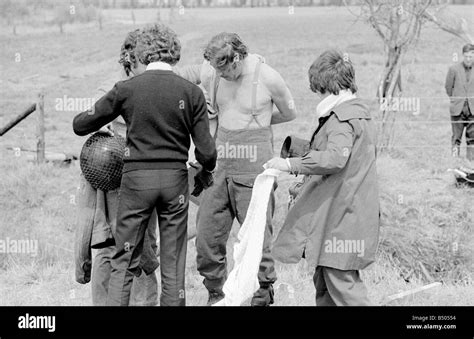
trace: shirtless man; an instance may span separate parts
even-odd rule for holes
[[[291,94],[280,74],[265,63],[262,57],[248,53],[248,48],[236,33],[220,33],[211,39],[204,52],[204,58],[210,62],[209,72],[201,72],[201,83],[210,98],[211,102],[218,114],[218,124],[216,136],[216,147],[218,154],[218,163],[214,175],[214,185],[203,193],[197,219],[197,267],[209,292],[208,306],[224,298],[222,287],[227,277],[226,260],[226,245],[235,217],[242,226],[250,202],[254,180],[263,170],[262,165],[273,157],[273,138],[271,125],[293,120],[296,116],[296,111]],[[274,208],[274,197],[272,193],[268,209],[262,256],[258,276],[260,287],[251,300],[251,306],[267,306],[273,303],[273,283],[277,280],[270,248],[272,237],[272,219]],[[273,110],[274,104],[278,110]]]

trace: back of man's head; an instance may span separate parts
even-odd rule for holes
[[[176,33],[170,28],[162,24],[157,24],[148,26],[141,30],[137,39],[136,54],[139,60],[142,64],[147,65],[150,63],[159,61],[174,65],[180,60],[181,45]]]

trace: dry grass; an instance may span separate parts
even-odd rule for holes
[[[473,258],[474,190],[454,188],[452,175],[445,171],[456,165],[449,156],[450,131],[447,100],[443,92],[444,77],[453,53],[459,50],[460,43],[445,33],[439,33],[430,28],[423,34],[417,51],[409,53],[405,61],[405,92],[421,98],[421,114],[417,116],[401,112],[395,133],[397,149],[389,155],[380,156],[378,163],[383,223],[378,260],[362,273],[374,304],[382,304],[388,295],[418,287],[433,281],[443,281],[443,286],[389,303],[389,305],[474,305]],[[40,243],[37,257],[21,254],[0,255],[0,305],[87,305],[91,303],[89,285],[80,285],[74,282],[73,254],[74,228],[74,199],[79,173],[78,164],[63,168],[49,164],[37,166],[26,161],[26,153],[17,158],[7,147],[35,148],[35,120],[30,117],[2,138],[0,148],[0,206],[2,213],[0,221],[0,239],[36,239]],[[353,18],[342,8],[297,8],[294,16],[289,16],[286,8],[278,9],[244,9],[237,12],[223,9],[189,10],[172,25],[183,38],[183,64],[199,62],[203,45],[210,36],[219,31],[237,31],[249,44],[251,50],[265,56],[268,63],[280,71],[294,94],[299,112],[299,118],[287,125],[274,127],[275,145],[280,145],[284,137],[290,133],[308,137],[313,127],[310,123],[317,101],[308,88],[305,75],[308,66],[321,51],[337,43],[340,49],[348,51],[355,64],[361,97],[373,98],[378,73],[383,62],[383,50],[374,33],[361,23],[353,24]],[[45,29],[30,35],[20,35],[14,41],[1,33],[4,48],[0,53],[0,59],[3,66],[0,90],[0,125],[4,124],[32,101],[40,87],[46,91],[47,150],[78,153],[85,139],[72,135],[71,121],[76,112],[55,112],[53,99],[64,97],[93,97],[98,86],[118,70],[118,48],[126,33],[134,28],[127,21],[127,14],[119,11],[108,11],[106,15],[105,30],[100,32],[90,25],[66,27],[67,34],[61,35],[52,29]],[[314,305],[313,269],[303,261],[296,265],[277,265],[276,305]],[[194,243],[189,243],[186,285],[189,305],[203,305],[208,297],[196,269]],[[286,212],[287,189],[291,177],[281,177],[277,194],[278,204],[274,220],[276,233],[282,225]],[[154,20],[156,13],[135,11],[137,22],[141,24]],[[237,229],[235,224],[228,247],[230,259]],[[22,62],[16,64],[12,56],[17,52],[22,54]],[[194,206],[191,210],[190,224],[194,223],[196,210]],[[460,13],[468,13],[471,8],[455,8]],[[34,74],[39,76],[29,80],[22,80]],[[373,112],[378,111],[373,100]]]

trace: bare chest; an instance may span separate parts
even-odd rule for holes
[[[219,116],[221,123],[229,128],[233,127],[237,128],[252,122],[252,113],[256,115],[260,122],[265,125],[269,124],[271,117],[273,104],[270,93],[260,81],[255,87],[251,76],[245,76],[241,80],[233,82],[222,80],[220,81],[216,97],[216,101],[219,108]]]
[[[240,81],[236,81],[234,82],[221,79],[218,88],[216,101],[221,109],[231,106],[234,108],[239,108],[250,113],[252,106],[252,97],[254,90],[256,94],[255,102],[257,109],[271,103],[271,98],[265,87],[260,82],[254,87],[252,80],[249,76],[247,76]]]

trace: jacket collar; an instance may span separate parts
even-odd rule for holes
[[[157,61],[159,62],[152,62],[147,65],[146,70],[163,70],[172,71],[172,69],[171,65],[167,64],[168,63]]]
[[[346,101],[335,107],[332,110],[340,121],[347,121],[353,119],[363,119],[370,120],[371,118],[369,110],[367,105],[359,98],[356,98],[351,100]]]
[[[473,69],[472,68],[472,64],[471,66],[464,65],[466,64],[463,62],[461,62],[464,69],[469,70]]]

